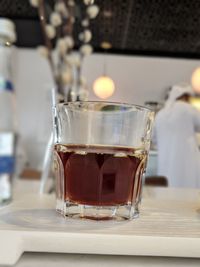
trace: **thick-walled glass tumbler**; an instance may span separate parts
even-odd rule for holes
[[[57,200],[56,209],[65,216],[102,220],[115,219],[119,220],[124,219],[131,219],[137,217],[139,213],[138,207],[141,197],[142,181],[142,177],[145,171],[150,142],[153,114],[149,109],[138,106],[127,104],[100,102],[70,102],[68,103],[58,104],[55,110],[55,149],[54,156],[56,180],[56,190]]]

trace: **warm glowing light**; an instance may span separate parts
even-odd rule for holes
[[[103,76],[101,77],[100,77],[96,80],[95,81],[93,87],[94,92],[96,95],[97,96],[102,99],[106,99],[113,95],[115,88],[115,86],[113,80],[107,76]]]
[[[190,102],[193,106],[199,110],[200,110],[200,98],[198,97],[190,97]]]
[[[104,41],[104,42],[101,43],[101,48],[106,49],[104,50],[108,49],[111,49],[112,48],[112,44],[109,42]]]
[[[191,80],[192,86],[195,92],[200,93],[200,68],[198,68],[193,72]]]

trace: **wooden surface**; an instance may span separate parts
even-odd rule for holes
[[[19,200],[8,206],[0,209],[0,264],[14,264],[19,258],[24,251],[39,252],[52,252],[92,254],[130,255],[161,256],[188,257],[200,257],[200,190],[160,188],[146,188],[143,199],[140,218],[132,221],[116,222],[112,221],[102,222],[83,220],[64,219],[54,211],[55,201],[53,196],[26,195]]]

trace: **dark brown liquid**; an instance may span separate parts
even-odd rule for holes
[[[69,201],[80,204],[101,206],[124,205],[136,200],[140,194],[142,174],[143,173],[146,159],[146,154],[142,151],[121,147],[90,146],[78,145],[59,145],[61,144],[55,146],[55,168],[57,179],[57,197],[62,199],[64,195],[65,201]]]

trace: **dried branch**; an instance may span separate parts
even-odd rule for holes
[[[58,91],[58,93],[63,94],[63,91],[62,86],[58,77],[57,72],[56,74],[56,70],[52,57],[52,53],[51,53],[53,49],[51,41],[48,37],[46,33],[47,18],[46,15],[45,9],[44,0],[39,0],[39,5],[38,9],[40,21],[41,27],[43,33],[45,45],[47,47],[48,51],[48,56],[47,56],[50,66],[52,73],[53,79]]]
[[[73,93],[77,95],[74,100],[78,99],[78,94],[76,91],[81,89],[81,69],[84,57],[92,53],[92,48],[89,43],[92,37],[91,31],[88,29],[89,25],[89,20],[95,18],[99,10],[98,6],[93,4],[95,0],[85,0],[83,1],[86,7],[86,11],[84,15],[85,23],[81,22],[83,28],[83,32],[80,35],[81,46],[79,50],[79,57],[73,54],[74,41],[73,36],[73,26],[75,19],[75,1],[71,0],[55,0],[55,4],[54,9],[51,14],[51,7],[50,10],[50,16],[45,4],[45,0],[29,0],[32,6],[38,8],[41,27],[44,37],[45,47],[41,47],[40,50],[41,54],[47,58],[49,62],[57,92],[64,97],[66,94],[65,89],[68,87],[71,91],[73,86],[77,88]],[[56,42],[55,57],[53,55],[53,47],[52,40],[54,37]],[[76,71],[76,77],[72,78],[72,70]]]

